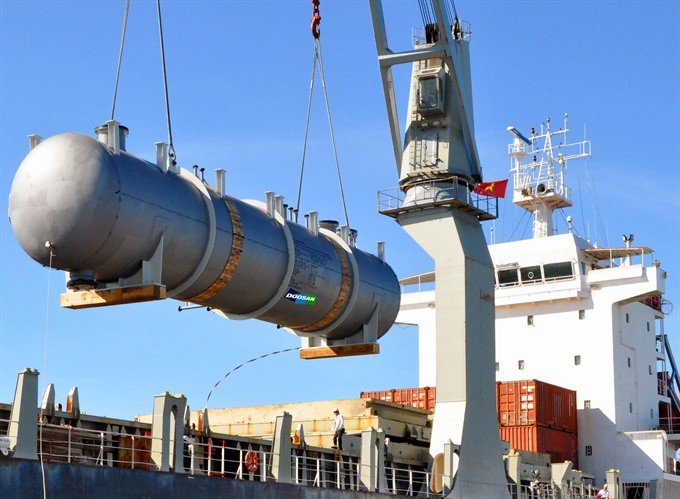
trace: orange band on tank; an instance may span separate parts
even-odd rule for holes
[[[296,329],[297,331],[309,333],[318,331],[325,328],[337,319],[345,307],[350,294],[352,276],[350,264],[346,253],[336,242],[329,238],[326,238],[330,241],[338,256],[340,261],[342,275],[340,292],[337,299],[330,311],[321,319],[313,324]]]
[[[231,220],[232,228],[232,242],[230,252],[224,267],[217,279],[205,290],[199,294],[188,299],[188,301],[195,302],[199,302],[211,298],[224,288],[230,280],[238,266],[241,255],[243,251],[244,238],[242,221],[235,205],[231,199],[223,198]]]

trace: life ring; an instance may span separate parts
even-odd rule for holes
[[[259,466],[259,457],[257,452],[251,450],[245,454],[244,463],[249,473],[254,473],[258,470]]]

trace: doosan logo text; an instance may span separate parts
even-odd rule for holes
[[[287,299],[294,302],[296,304],[301,304],[312,305],[315,303],[316,297],[315,295],[301,293],[291,288],[287,293],[285,297]]]

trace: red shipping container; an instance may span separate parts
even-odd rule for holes
[[[389,390],[387,391],[369,391],[360,393],[360,398],[365,399],[369,398],[373,399],[380,400],[387,402],[393,402],[393,390]]]
[[[394,402],[399,404],[403,404],[405,405],[407,404],[409,400],[408,396],[409,392],[408,389],[394,389]]]
[[[385,401],[418,408],[430,411],[434,411],[436,399],[436,389],[432,387],[422,387],[418,388],[412,388],[394,389],[387,391],[373,391],[361,392],[360,398],[372,398]]]
[[[574,468],[578,467],[578,457],[577,434],[572,432],[567,432],[540,426],[507,426],[505,427],[500,427],[500,436],[502,440],[509,441],[511,448],[550,454],[552,463],[560,463],[566,461],[570,461],[574,463]]]
[[[436,387],[425,387],[426,395],[424,401],[425,405],[425,409],[429,411],[434,411],[436,402]]]
[[[536,380],[521,380],[523,381],[498,382],[496,386],[497,400],[497,409],[500,427],[511,426],[534,425],[543,426],[570,432],[577,432],[576,392],[554,385]]]

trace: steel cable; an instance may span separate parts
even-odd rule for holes
[[[330,131],[333,150],[337,173],[343,209],[345,217],[345,222],[347,227],[350,227],[347,210],[341,174],[333,128],[330,109],[326,87],[320,43],[318,39],[315,39],[315,42],[318,47],[317,59],[319,67],[324,98]]]
[[[457,11],[454,0],[449,0],[444,3],[448,15],[450,20],[454,20],[454,22],[458,23],[458,16]],[[453,11],[453,17],[451,14]]]
[[[521,218],[520,219],[515,227],[515,228],[508,239],[508,241],[512,241],[515,234],[519,228],[526,215],[530,212],[524,211]],[[523,234],[525,233],[526,229],[526,225],[525,225]]]
[[[313,0],[314,10],[312,18],[312,33],[314,40],[314,48],[312,64],[312,69],[305,130],[303,145],[303,150],[298,193],[295,212],[299,212],[300,207],[307,143],[315,77],[317,65],[319,69],[330,133],[340,192],[346,227],[350,227],[339,162],[334,134],[328,97],[326,87],[322,58],[320,40],[320,33],[318,30],[318,24],[321,18],[318,9],[319,0]]]
[[[168,137],[168,146],[170,158],[175,162],[176,158],[173,142],[171,124],[169,100],[167,78],[164,44],[160,0],[157,0],[158,23],[159,29],[162,68],[164,88],[166,114]]]
[[[117,97],[117,93],[122,62],[127,23],[130,0],[126,0],[121,38],[115,82],[114,89],[112,108],[111,113],[111,120],[114,120],[114,116]]]
[[[304,170],[306,155],[306,151],[310,118],[312,103],[313,92],[316,70],[316,59],[317,55],[316,50],[316,43],[312,61],[312,69],[309,94],[304,138],[303,145],[302,162],[301,166],[298,193],[296,207],[296,212],[299,212],[301,197]]]

